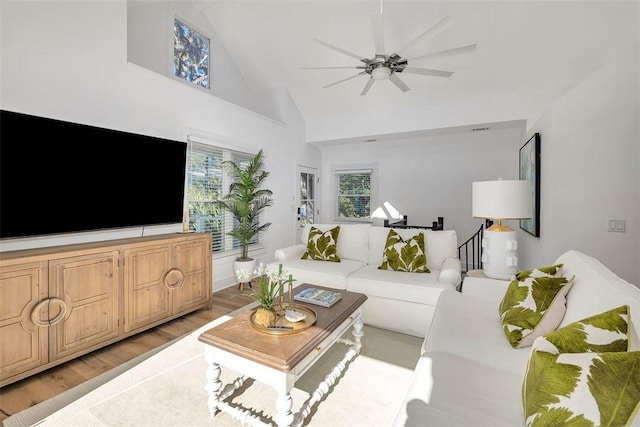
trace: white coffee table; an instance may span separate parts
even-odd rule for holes
[[[269,335],[255,330],[250,323],[251,311],[246,312],[203,333],[198,339],[205,344],[205,360],[208,365],[206,372],[209,411],[213,417],[220,411],[226,412],[243,424],[258,426],[269,425],[249,409],[230,405],[226,400],[250,378],[271,386],[278,394],[275,404],[276,412],[273,418],[277,426],[299,426],[340,376],[347,363],[359,354],[363,333],[362,328],[361,307],[367,298],[364,294],[342,291],[342,300],[330,308],[307,304],[317,313],[317,320],[314,325],[298,333],[287,335]],[[290,393],[296,382],[337,341],[350,346],[344,357],[311,395],[309,399],[296,414],[291,412],[293,404]],[[224,386],[220,379],[222,366],[241,374],[235,381]],[[340,338],[352,327],[353,341]],[[296,288],[296,292],[312,285],[303,284]]]

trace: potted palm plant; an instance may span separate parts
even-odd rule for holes
[[[263,150],[261,149],[246,165],[242,165],[232,160],[223,161],[223,166],[232,178],[228,193],[218,202],[222,207],[231,213],[235,220],[233,228],[228,234],[237,239],[240,245],[240,253],[234,264],[234,271],[240,282],[244,281],[240,277],[246,277],[246,273],[255,271],[256,261],[249,256],[249,244],[259,233],[267,229],[272,224],[268,222],[260,224],[259,217],[264,209],[272,205],[272,191],[263,187],[265,179],[269,176],[269,172],[263,169]]]

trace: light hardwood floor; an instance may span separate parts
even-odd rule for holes
[[[232,286],[212,294],[212,310],[202,309],[176,319],[75,359],[68,362],[4,387],[0,389],[0,422],[14,414],[52,397],[103,373],[150,350],[193,331],[209,322],[248,304],[254,300],[245,295],[251,290],[246,289],[241,293],[237,286]]]

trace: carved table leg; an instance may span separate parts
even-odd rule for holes
[[[204,389],[207,391],[209,397],[207,402],[210,414],[213,418],[220,409],[218,406],[220,394],[222,390],[222,382],[220,381],[221,367],[213,361],[213,357],[209,352],[205,351],[205,360],[208,366],[206,372],[206,376],[207,382]]]
[[[361,339],[364,335],[363,328],[363,322],[360,314],[354,320],[352,335],[354,336],[355,345],[355,349],[358,355],[361,348]]]
[[[293,404],[291,395],[287,392],[285,393],[279,393],[276,403],[276,414],[274,420],[277,424],[278,427],[286,427],[291,426],[293,422],[294,416],[291,410]]]

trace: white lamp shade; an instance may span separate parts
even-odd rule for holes
[[[494,181],[472,182],[472,216],[478,218],[501,219],[519,219],[530,218],[532,215],[532,191],[531,182],[527,180],[498,180]]]

